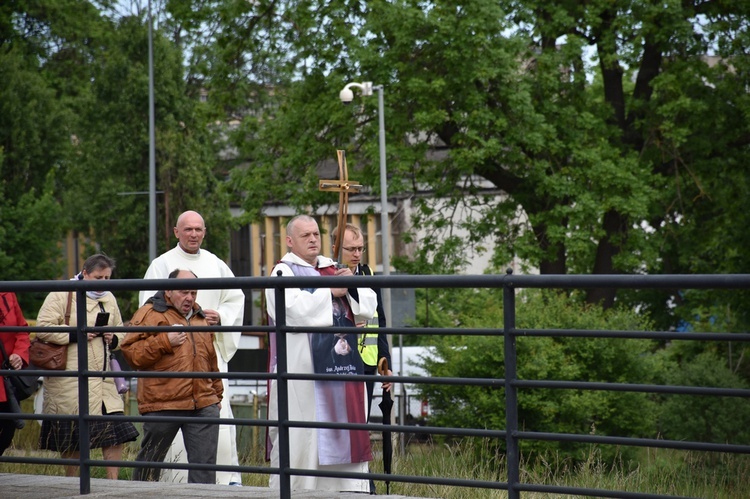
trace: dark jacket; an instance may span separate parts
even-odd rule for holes
[[[120,347],[128,363],[135,369],[143,371],[180,372],[219,372],[216,353],[213,343],[213,332],[196,332],[188,334],[188,341],[174,348],[170,343],[167,332],[144,332],[129,332]],[[223,394],[223,386],[221,378],[138,378],[137,398],[140,414],[166,410],[194,410],[203,408],[220,402]],[[206,318],[201,308],[196,303],[193,308],[193,314],[189,321],[165,296],[161,290],[151,298],[135,313],[130,325],[143,327],[180,325],[187,326],[207,326]]]

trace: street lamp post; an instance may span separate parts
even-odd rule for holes
[[[155,153],[155,135],[154,84],[153,49],[153,25],[151,5],[151,0],[148,1],[148,59],[149,77],[148,81],[149,107],[149,217],[149,261],[153,261],[156,257],[156,192]]]
[[[363,96],[371,96],[373,90],[378,90],[379,145],[379,164],[381,199],[381,233],[383,272],[384,277],[390,275],[390,251],[389,247],[390,229],[387,206],[387,181],[385,135],[383,85],[373,86],[372,82],[365,82],[361,83],[349,83],[341,91],[339,95],[341,101],[345,104],[350,103],[353,99],[352,87],[360,89]],[[383,307],[388,327],[392,327],[391,304],[391,288],[382,289]],[[405,416],[405,392],[398,400],[399,421],[403,424]],[[399,333],[399,369],[398,374],[403,375],[403,335]],[[403,455],[405,445],[403,433],[401,434],[400,443],[400,450]]]
[[[346,104],[350,103],[353,99],[351,88],[359,88],[364,96],[371,96],[374,90],[378,91],[379,142],[379,165],[381,200],[381,233],[383,276],[390,276],[390,251],[389,247],[390,231],[387,204],[387,181],[386,158],[384,112],[383,85],[373,86],[372,82],[357,83],[353,82],[346,85],[340,92],[340,100]],[[388,327],[392,325],[391,310],[391,297],[390,288],[385,288],[383,292],[383,306]]]

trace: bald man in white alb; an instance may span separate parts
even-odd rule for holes
[[[200,278],[235,277],[226,263],[212,253],[201,248],[206,232],[205,224],[202,216],[194,211],[186,211],[179,216],[174,232],[178,242],[174,248],[164,253],[152,261],[144,277],[146,279],[166,279],[174,269],[188,269]],[[210,325],[242,325],[244,312],[245,296],[241,289],[229,289],[213,290],[203,289],[198,291],[197,302],[202,308]],[[221,425],[218,445],[217,464],[238,466],[238,458],[236,444],[236,429],[234,425]],[[241,332],[216,332],[214,342],[218,355],[219,370],[227,373],[229,362],[237,350],[240,342]],[[175,439],[165,462],[186,462],[186,455],[180,434]],[[160,481],[183,483],[187,483],[187,472],[183,470],[164,470]],[[241,475],[236,472],[217,472],[217,484],[241,485]],[[233,418],[228,393],[228,382],[224,379],[224,398],[221,405],[221,418]],[[141,291],[139,298],[140,306],[157,291]]]

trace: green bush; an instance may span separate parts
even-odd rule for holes
[[[686,395],[667,395],[660,407],[659,429],[662,436],[666,439],[721,443],[729,443],[746,445],[750,444],[750,428],[747,424],[750,420],[750,402],[747,398]],[[687,356],[682,354],[690,346],[686,345],[672,345],[663,352],[670,368],[665,374],[665,382],[670,385],[687,386],[704,386],[749,389],[748,384],[728,368],[724,359],[714,351],[706,350],[694,356]]]
[[[518,378],[526,380],[561,380],[624,383],[650,383],[661,369],[654,354],[655,342],[638,339],[602,338],[528,337],[518,336],[516,341]],[[518,396],[520,428],[524,431],[574,433],[637,437],[653,437],[656,433],[657,408],[655,398],[641,393],[560,389],[521,389]],[[532,290],[519,295],[517,302],[517,329],[646,330],[650,325],[633,311],[616,310],[604,311],[599,307],[584,305],[564,294]],[[433,425],[501,429],[505,428],[505,395],[502,387],[467,387],[422,385],[422,393],[430,402]],[[451,336],[436,340],[436,359],[424,359],[423,366],[430,375],[469,378],[505,378],[503,336],[492,336]],[[445,327],[503,327],[502,291],[474,291],[460,290],[441,303],[452,303],[456,312],[449,312],[450,306],[440,306]],[[588,445],[565,442],[523,441],[522,449],[533,453],[555,451],[576,460],[583,459],[588,452]],[[618,449],[612,448],[612,455],[603,456],[610,459]]]

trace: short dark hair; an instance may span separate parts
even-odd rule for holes
[[[83,271],[85,271],[88,275],[97,270],[110,269],[114,272],[116,267],[116,263],[114,259],[104,254],[100,253],[88,257],[85,261],[83,265]]]

